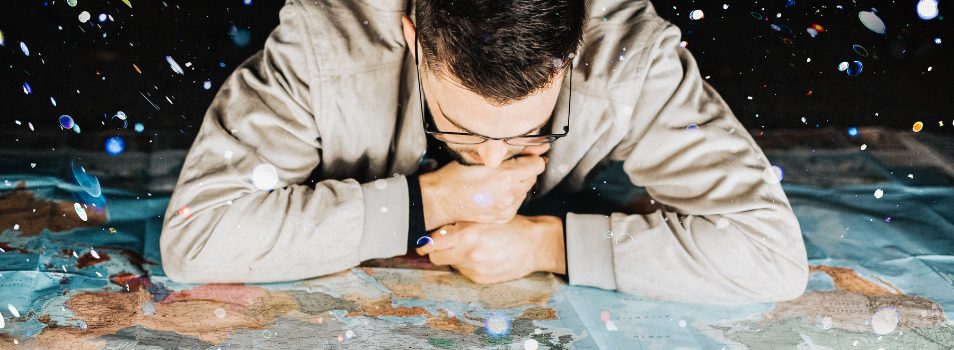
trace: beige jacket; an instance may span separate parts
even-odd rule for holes
[[[415,171],[426,148],[414,64],[403,37],[400,18],[414,8],[404,0],[331,0],[318,2],[289,0],[280,13],[280,24],[271,34],[262,50],[238,67],[215,97],[185,162],[165,217],[160,243],[164,270],[171,279],[182,282],[270,282],[311,278],[351,268],[365,260],[405,254],[409,211],[406,175]],[[808,271],[806,253],[798,222],[778,182],[762,180],[770,163],[718,94],[702,80],[693,56],[680,45],[680,29],[658,17],[648,1],[590,0],[583,47],[575,54],[571,129],[568,136],[553,144],[547,169],[538,179],[538,191],[545,194],[562,181],[579,190],[590,170],[606,161],[621,161],[632,183],[641,187],[666,208],[646,215],[587,215],[567,214],[567,254],[570,283],[674,300],[717,303],[777,301],[795,298],[805,290]],[[272,191],[264,190],[250,179],[257,165],[263,175],[274,166],[278,180]],[[554,112],[556,129],[566,124],[569,84],[565,83]],[[603,237],[608,230],[615,234],[613,240]]]

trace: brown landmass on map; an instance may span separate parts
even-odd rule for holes
[[[894,291],[858,275],[854,270],[848,268],[819,265],[811,267],[811,273],[823,273],[831,277],[835,286],[835,291],[809,291],[794,300],[777,304],[760,323],[766,324],[780,319],[795,318],[803,318],[807,322],[815,323],[825,317],[830,317],[832,328],[863,332],[872,331],[871,325],[865,323],[878,311],[884,308],[895,308],[900,316],[897,330],[905,331],[924,327],[939,326],[946,323],[942,308],[936,303],[926,298],[907,295],[886,281],[880,280]]]
[[[84,227],[98,227],[106,224],[107,216],[104,208],[86,207],[87,221],[81,220],[75,211],[73,202],[59,201],[53,201],[37,198],[33,192],[26,189],[26,182],[19,182],[15,190],[0,194],[0,229],[7,229],[19,225],[18,231],[21,235],[32,236],[41,233],[45,228],[51,232],[61,232]]]
[[[203,341],[216,344],[228,339],[233,331],[241,329],[265,329],[274,323],[276,319],[297,309],[298,305],[293,297],[283,292],[273,292],[259,287],[239,285],[203,285],[190,290],[172,293],[161,302],[153,302],[150,294],[143,289],[126,292],[105,291],[99,292],[84,292],[72,295],[65,305],[74,315],[71,319],[85,323],[85,328],[57,324],[48,317],[39,319],[46,322],[48,327],[35,338],[23,343],[26,347],[50,348],[100,349],[107,344],[96,337],[113,334],[123,329],[138,325],[154,330],[174,332],[186,336],[193,336]],[[217,314],[217,308],[224,311]]]

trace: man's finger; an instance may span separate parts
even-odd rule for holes
[[[463,254],[457,249],[447,249],[434,252],[428,255],[431,262],[436,265],[455,265],[463,262]]]
[[[545,170],[545,162],[542,157],[535,155],[526,155],[513,158],[515,163],[510,165],[511,169],[514,170],[518,177],[523,178],[534,178]]]
[[[449,249],[449,248],[453,247],[456,236],[445,226],[434,231],[429,235],[430,239],[430,242],[421,247],[417,248],[416,250],[419,255],[426,255],[436,251]]]

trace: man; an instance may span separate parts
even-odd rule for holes
[[[398,0],[301,2],[289,0],[263,50],[240,66],[218,92],[187,157],[165,219],[161,242],[164,270],[172,280],[184,282],[267,282],[311,278],[347,269],[369,259],[403,255],[413,246],[437,265],[449,265],[479,284],[512,280],[540,270],[568,276],[569,283],[680,301],[726,303],[792,300],[804,290],[809,269],[798,223],[767,159],[716,92],[702,81],[691,54],[679,46],[680,31],[657,16],[648,1],[552,0],[494,1]],[[515,214],[525,201],[559,190],[576,193],[591,174],[613,160],[620,163],[633,186],[643,186],[659,208],[644,214],[564,212],[559,215],[524,216]]]

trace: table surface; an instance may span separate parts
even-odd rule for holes
[[[168,196],[109,188],[103,190],[105,213],[86,209],[87,221],[81,221],[73,203],[85,200],[81,189],[63,177],[32,174],[0,174],[0,348],[70,348],[276,348],[435,349],[458,348],[563,349],[749,348],[754,349],[951,349],[954,345],[951,311],[954,306],[954,189],[943,166],[901,162],[891,148],[876,154],[862,152],[849,142],[851,149],[837,147],[818,153],[763,145],[772,162],[787,170],[782,182],[802,226],[812,267],[808,291],[795,300],[775,304],[725,305],[684,304],[565,284],[560,279],[542,273],[502,284],[475,285],[455,273],[410,256],[368,262],[363,266],[316,279],[276,284],[189,285],[172,282],[162,274],[157,240]],[[620,178],[611,172],[595,180]],[[879,199],[872,195],[879,188],[885,194]]]

